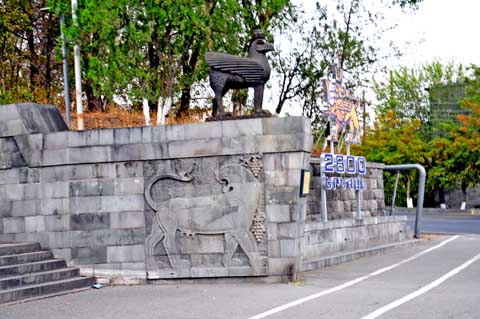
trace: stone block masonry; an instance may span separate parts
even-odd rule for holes
[[[321,224],[320,211],[319,165],[310,161],[312,138],[309,119],[301,117],[248,119],[178,125],[96,130],[76,132],[69,131],[55,107],[34,104],[0,106],[0,241],[38,242],[72,264],[80,266],[84,274],[149,278],[148,279],[263,276],[294,276],[307,264],[326,255],[404,240],[408,235],[404,219],[383,216],[383,164],[368,163],[366,179],[367,189],[361,193],[361,203],[365,219],[355,220],[355,195],[353,191],[329,192],[327,198],[329,223]],[[309,169],[313,172],[310,196],[300,198],[300,177],[302,169]]]
[[[308,199],[299,197],[300,169],[309,168],[312,139],[309,119],[300,117],[253,119],[166,126],[96,130],[76,132],[68,131],[55,107],[32,104],[0,106],[0,241],[38,242],[82,269],[85,274],[132,275],[153,278],[181,278],[227,276],[285,275],[289,269],[300,270]],[[257,190],[258,200],[249,200],[240,195]],[[177,211],[175,220],[163,213]],[[147,190],[152,201],[146,202]],[[173,220],[177,224],[170,231]],[[242,185],[252,186],[242,190]]]
[[[330,221],[325,224],[318,222],[311,221],[306,223],[305,228],[305,245],[302,251],[302,270],[305,271],[314,269],[320,266],[317,261],[326,257],[348,252],[363,250],[376,246],[380,246],[403,241],[413,238],[412,232],[407,228],[405,216],[380,216],[376,217],[366,217],[362,220],[348,219],[339,219]]]
[[[367,186],[366,190],[360,191],[361,205],[361,209],[365,217],[383,216],[385,207],[384,198],[384,189],[383,176],[384,164],[378,163],[367,163],[367,172],[364,178]],[[347,219],[353,219],[356,213],[356,209],[355,191],[350,189],[344,190],[339,189],[334,191],[327,191],[327,202],[328,220]],[[312,176],[311,183],[311,192],[309,196],[307,211],[307,221],[321,221],[321,202],[320,179],[320,165],[318,159],[311,163]]]

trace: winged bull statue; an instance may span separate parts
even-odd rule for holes
[[[207,52],[205,55],[206,61],[210,68],[209,74],[210,84],[215,94],[213,101],[212,117],[222,117],[225,113],[222,98],[230,89],[254,88],[254,105],[256,114],[262,114],[262,108],[264,87],[270,76],[271,69],[266,56],[266,53],[274,50],[273,45],[267,41],[264,32],[258,29],[253,31],[253,35],[249,47],[249,52],[248,57],[241,57],[224,53],[212,52]]]

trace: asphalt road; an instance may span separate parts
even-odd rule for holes
[[[382,318],[436,318],[475,319],[480,317],[480,236],[470,235],[436,237],[432,240],[426,240],[417,245],[395,249],[386,254],[367,257],[343,264],[306,273],[303,281],[292,284],[192,284],[163,286],[153,285],[126,287],[110,287],[21,304],[0,307],[0,319],[24,319],[91,318],[140,319],[169,318],[173,319],[196,318],[242,318],[246,319],[277,318],[318,318],[338,319],[361,318],[365,319]]]
[[[480,234],[480,214],[473,215],[468,212],[445,213],[440,211],[438,212],[424,212],[421,220],[420,229],[421,233],[459,234]],[[408,217],[408,223],[411,229],[414,230],[415,214],[411,212],[407,213],[399,213],[394,214],[396,215],[404,215]]]

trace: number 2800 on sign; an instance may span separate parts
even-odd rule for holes
[[[355,156],[338,154],[326,153],[321,154],[322,165],[324,165],[324,172],[327,173],[351,174],[355,174],[366,175],[366,159],[362,156]]]

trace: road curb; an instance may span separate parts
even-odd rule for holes
[[[80,288],[63,291],[61,291],[54,293],[43,295],[17,300],[11,302],[0,304],[0,308],[2,307],[6,307],[19,304],[27,303],[40,300],[53,298],[55,297],[73,294],[89,290],[91,290],[91,287],[86,287],[84,288]]]

